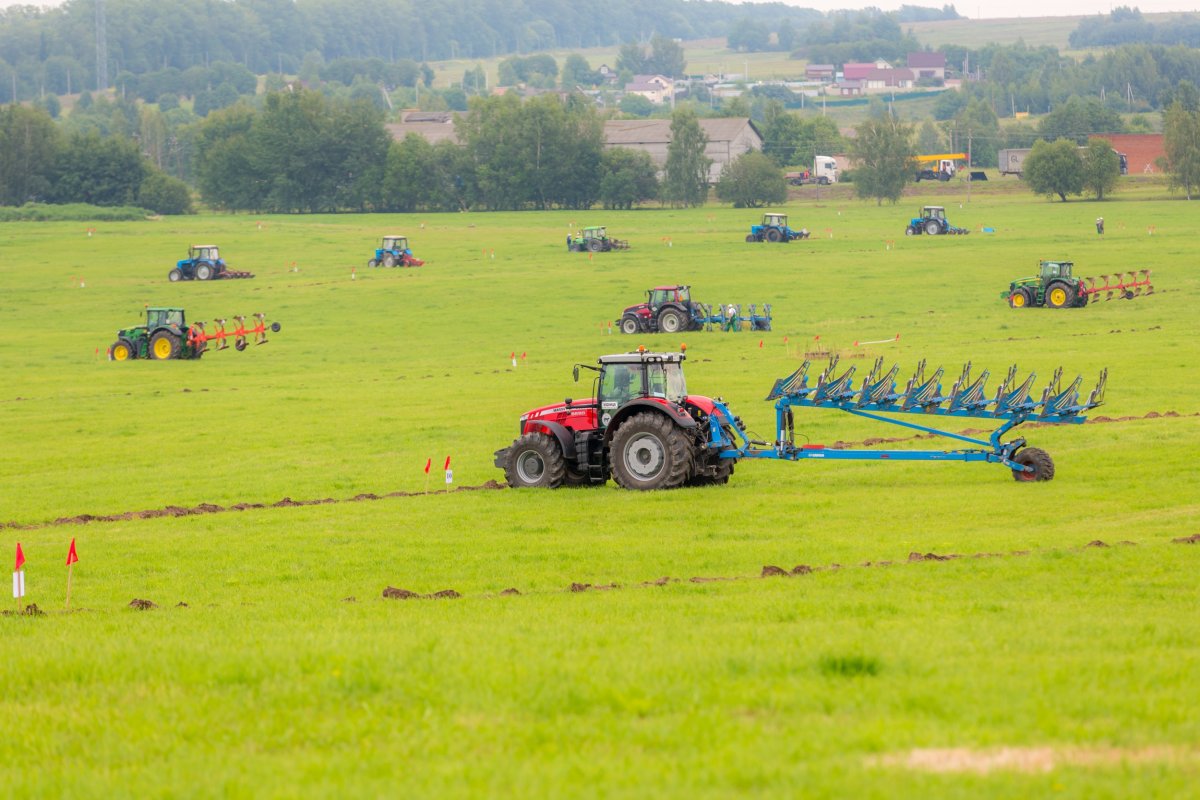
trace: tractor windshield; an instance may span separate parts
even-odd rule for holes
[[[784,227],[787,223],[787,216],[782,214],[765,214],[763,218],[763,226]]]
[[[687,396],[686,384],[680,363],[652,363],[647,365],[648,396],[661,397],[674,402],[682,402]]]
[[[383,241],[383,250],[407,250],[408,248],[406,237],[386,237]]]
[[[659,306],[665,303],[687,303],[689,292],[686,288],[677,287],[673,288],[653,289],[650,294],[650,304],[653,306]]]
[[[606,227],[593,227],[584,229],[584,234],[585,238],[604,238],[606,234]]]

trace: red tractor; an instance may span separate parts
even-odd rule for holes
[[[496,452],[495,465],[503,470],[511,487],[555,487],[605,484],[610,475],[625,489],[649,490],[729,482],[737,459],[710,445],[725,432],[710,433],[710,425],[727,426],[711,398],[688,394],[682,367],[684,353],[649,353],[640,348],[638,352],[601,356],[596,367],[577,363],[573,375],[578,382],[581,369],[597,371],[591,399],[566,401],[532,410],[520,417],[520,436],[510,446]]]
[[[691,300],[689,285],[658,286],[647,291],[647,302],[626,308],[617,322],[622,333],[629,334],[658,332],[671,333],[701,329],[705,315],[705,309],[699,304]]]

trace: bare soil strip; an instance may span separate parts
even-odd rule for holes
[[[982,748],[961,747],[933,749],[916,749],[906,752],[868,758],[866,765],[876,767],[897,767],[917,771],[946,774],[969,773],[983,775],[1000,770],[1032,774],[1047,773],[1058,767],[1074,766],[1091,767],[1106,767],[1171,762],[1195,761],[1200,754],[1194,749],[1158,745],[1138,748],[1126,748],[1106,746],[1079,747],[1029,746],[1013,746]]]

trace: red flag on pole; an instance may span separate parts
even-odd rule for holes
[[[444,471],[450,469],[451,457],[447,456],[445,462],[443,469]]]
[[[431,468],[432,460],[430,456],[427,460],[424,470],[425,474],[428,474]]]
[[[66,565],[69,566],[75,563],[79,560],[77,555],[75,538],[72,538],[70,543],[69,550],[66,561]]]
[[[21,570],[26,560],[20,543],[16,543],[16,550],[14,572],[17,572]]]

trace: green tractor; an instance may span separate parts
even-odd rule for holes
[[[202,335],[197,335],[197,326],[187,327],[184,310],[180,308],[159,308],[149,307],[145,324],[118,331],[117,339],[109,349],[109,359],[115,361],[123,361],[141,358],[160,360],[175,359],[199,359],[206,349],[207,341]]]
[[[612,250],[629,249],[629,242],[608,237],[605,226],[584,227],[581,232],[573,236],[567,235],[567,246],[569,252],[607,252]]]
[[[1054,308],[1083,307],[1087,305],[1092,292],[1088,289],[1083,280],[1072,276],[1073,261],[1046,261],[1039,261],[1039,275],[1015,280],[1010,283],[1010,289],[1001,296],[1013,308],[1045,307]]]

